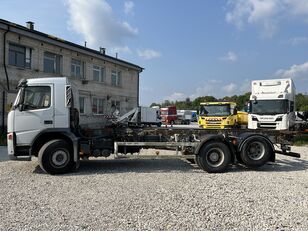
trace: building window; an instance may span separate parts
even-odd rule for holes
[[[31,68],[31,54],[32,52],[30,48],[13,44],[9,44],[9,65],[11,65],[23,68]]]
[[[79,110],[80,114],[85,114],[85,98],[83,97],[79,97],[79,106],[80,104]]]
[[[80,61],[81,60],[72,59],[71,64],[71,76],[74,77],[81,79],[84,79],[84,62]]]
[[[62,56],[58,55],[48,52],[44,52],[44,72],[51,73],[60,74],[60,65],[61,57]]]
[[[121,71],[118,71],[118,72],[114,70],[112,70],[111,75],[111,85],[114,86],[120,86],[121,84]]]
[[[105,68],[104,68],[94,65],[93,68],[93,80],[95,81],[104,82],[105,80],[104,81],[105,73]]]
[[[112,106],[113,110],[118,110],[120,113],[120,108],[121,110],[120,105],[120,101],[112,101],[111,104],[111,108]]]
[[[104,99],[97,98],[93,98],[92,106],[92,110],[93,114],[103,114],[104,111],[105,101]]]

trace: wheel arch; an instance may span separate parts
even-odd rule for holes
[[[46,129],[38,134],[35,138],[31,144],[30,153],[31,155],[38,156],[39,151],[43,145],[49,141],[57,139],[63,139],[72,147],[74,160],[76,163],[78,159],[78,137],[77,137],[68,129]]]
[[[273,144],[269,138],[265,135],[264,134],[248,133],[244,133],[240,135],[238,140],[240,141],[237,146],[237,153],[240,153],[242,150],[245,144],[255,138],[259,138],[264,140],[268,143],[270,148],[271,148],[272,153],[271,154],[270,161],[275,162],[275,149]]]
[[[230,151],[232,155],[231,157],[233,162],[234,160],[234,156],[235,150],[233,146],[227,141],[224,135],[221,135],[211,134],[204,137],[203,138],[196,148],[194,153],[195,155],[199,155],[200,150],[208,143],[214,141],[218,141],[223,143],[226,144]]]

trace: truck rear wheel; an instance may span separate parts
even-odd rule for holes
[[[38,157],[39,164],[41,168],[41,169],[50,174],[61,174],[69,172],[72,168],[74,164],[74,162],[72,156],[72,151],[70,146],[66,141],[57,139],[59,140],[52,140],[43,145],[39,152]]]
[[[199,168],[203,169],[203,168],[201,164],[201,157],[199,155],[195,155],[195,162],[198,166]]]
[[[224,172],[227,168],[231,161],[231,153],[229,149],[226,144],[223,143],[218,141],[213,141],[204,145],[201,149],[199,153],[196,157],[196,162],[200,168],[210,173],[213,173]]]
[[[272,153],[272,149],[268,141],[263,138],[259,137],[254,137],[256,138],[252,138],[245,143],[240,153],[240,156],[244,164],[248,166],[249,167],[260,167],[267,163],[268,162],[270,158]]]

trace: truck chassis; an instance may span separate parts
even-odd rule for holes
[[[146,127],[157,123],[157,111],[155,111],[154,116],[150,121],[142,119],[142,109],[133,110],[118,118],[109,118],[107,122],[102,120],[103,129],[96,130],[100,134],[95,136],[88,133],[96,131],[90,129],[84,133],[79,124],[79,117],[78,108],[74,108],[74,97],[75,93],[67,78],[54,78],[37,78],[20,81],[18,85],[19,91],[11,111],[8,116],[8,133],[7,137],[9,158],[18,159],[26,156],[30,161],[32,156],[37,156],[41,168],[46,172],[52,174],[66,173],[79,166],[80,159],[86,159],[90,157],[109,157],[112,153],[118,158],[123,156],[127,157],[142,158],[142,155],[128,155],[138,153],[143,148],[149,148],[175,150],[175,158],[194,159],[200,168],[210,173],[222,172],[226,170],[231,163],[239,163],[254,168],[262,166],[269,161],[275,161],[276,153],[297,157],[301,156],[290,151],[290,141],[297,132],[260,130],[228,129],[211,130],[192,128],[176,128]],[[276,150],[276,145],[281,150]]]
[[[261,167],[269,161],[274,162],[276,153],[300,158],[300,154],[296,153],[290,151],[291,138],[299,132],[281,131],[232,129],[216,130],[209,130],[196,128],[132,127],[111,127],[101,130],[102,135],[93,137],[86,137],[77,132],[70,131],[48,130],[40,135],[50,139],[42,139],[38,137],[29,151],[28,157],[31,161],[31,156],[38,156],[40,167],[46,172],[52,174],[61,174],[66,173],[79,166],[80,159],[87,159],[90,157],[109,157],[112,153],[117,158],[136,159],[151,158],[149,159],[168,158],[173,158],[186,159],[197,164],[202,169],[210,173],[225,172],[230,164],[241,164],[248,167],[253,168]],[[153,148],[159,150],[175,150],[175,155],[161,155],[158,150],[155,155],[141,155],[139,150]]]

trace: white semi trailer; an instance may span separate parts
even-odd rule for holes
[[[65,77],[57,78],[41,78],[21,80],[18,86],[19,92],[13,106],[8,116],[8,131],[7,136],[8,154],[11,159],[19,160],[21,158],[26,158],[30,160],[32,156],[37,156],[41,168],[46,172],[52,174],[66,173],[79,166],[79,161],[84,158],[95,157],[107,157],[114,154],[115,158],[160,158],[158,154],[153,156],[127,155],[129,153],[138,153],[141,148],[173,149],[177,152],[169,158],[183,158],[190,159],[194,158],[198,166],[204,170],[212,173],[225,171],[230,165],[239,163],[252,168],[263,166],[269,161],[275,161],[275,153],[297,157],[301,156],[297,153],[290,152],[289,141],[291,134],[278,131],[258,131],[250,132],[246,130],[212,130],[188,128],[171,128],[139,126],[138,114],[140,117],[140,109],[130,113],[126,116],[118,119],[111,125],[102,129],[100,136],[93,136],[85,135],[80,128],[78,112],[74,106],[74,99],[79,95],[73,95],[71,86]],[[274,145],[280,145],[280,150],[274,149]],[[156,117],[152,121],[156,122]]]
[[[258,80],[252,81],[251,87],[252,91],[250,98],[250,106],[248,118],[248,129],[263,129],[284,130],[288,130],[294,126],[296,118],[295,113],[295,87],[293,82],[290,78],[288,79],[278,79]]]

